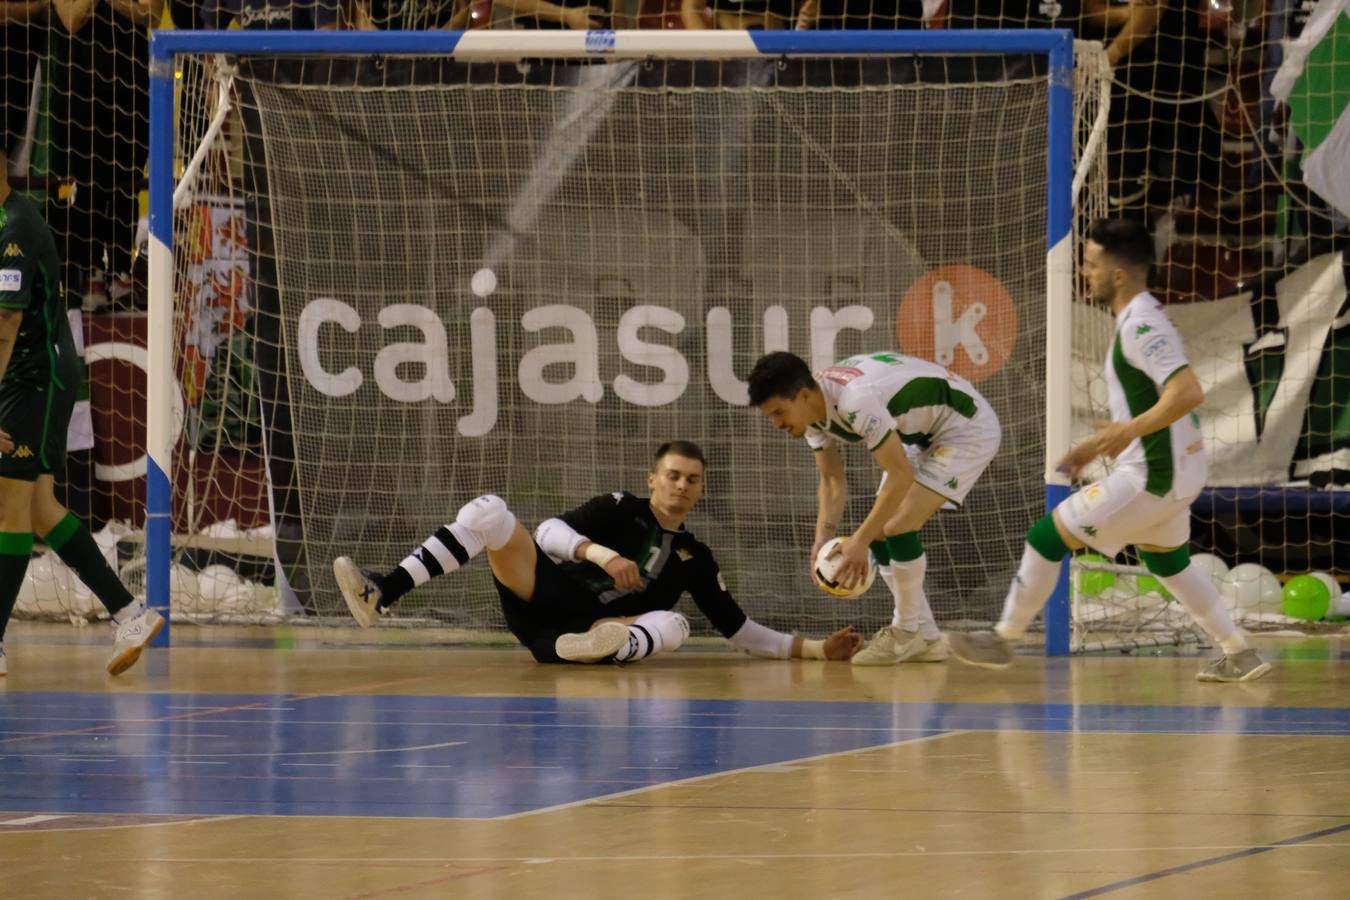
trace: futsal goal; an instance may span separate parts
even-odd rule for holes
[[[744,378],[760,353],[789,348],[819,367],[856,352],[895,348],[940,362],[974,381],[1002,418],[1003,448],[960,512],[941,513],[925,532],[931,605],[946,627],[970,627],[996,619],[1028,526],[1068,491],[1052,465],[1099,411],[1103,320],[1084,315],[1073,294],[1074,230],[1105,211],[1102,138],[1110,74],[1099,45],[1074,45],[1065,32],[1022,31],[734,33],[477,31],[465,33],[156,32],[151,46],[150,297],[145,356],[148,424],[144,545],[125,566],[177,620],[347,622],[329,565],[340,554],[387,569],[479,493],[499,493],[529,527],[602,491],[643,490],[653,448],[674,437],[701,443],[709,459],[706,496],[688,524],[715,551],[729,588],[755,619],[778,628],[820,632],[850,623],[867,630],[890,620],[890,599],[881,587],[846,605],[812,590],[804,562],[815,518],[815,474],[808,450],[767,427],[748,405]],[[427,585],[401,602],[391,624],[490,633],[503,629],[485,564]],[[1093,624],[1076,620],[1067,574],[1045,616],[1048,652],[1065,653]],[[877,476],[870,459],[849,453],[851,523],[866,515]],[[1139,617],[1108,627],[1132,639]]]

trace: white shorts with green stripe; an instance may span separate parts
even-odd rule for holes
[[[905,444],[905,450],[917,482],[950,501],[944,508],[958,508],[998,451],[1001,441],[1001,428],[997,415],[981,396],[977,401],[977,412],[974,417],[946,430],[927,447]],[[885,472],[880,483],[885,484]]]
[[[1144,545],[1171,549],[1188,544],[1190,537],[1190,507],[1204,485],[1207,475],[1207,464],[1203,453],[1183,459],[1182,467],[1174,474],[1170,491],[1161,495],[1146,491],[1147,472],[1141,467],[1127,466],[1119,468],[1104,479],[1089,485],[1073,494],[1056,509],[1055,515],[1070,533],[1084,544],[1108,557],[1116,555],[1126,545]]]

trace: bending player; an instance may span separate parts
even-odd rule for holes
[[[952,649],[961,660],[992,669],[1011,665],[1014,646],[1047,600],[1059,576],[1061,561],[1071,551],[1087,546],[1112,558],[1127,544],[1135,544],[1144,565],[1175,595],[1187,612],[1221,648],[1224,656],[1203,668],[1196,678],[1203,682],[1236,682],[1257,679],[1270,670],[1229,615],[1208,575],[1189,564],[1190,506],[1207,481],[1208,465],[1195,411],[1204,393],[1186,359],[1180,337],[1147,285],[1155,249],[1144,224],[1124,220],[1099,220],[1091,226],[1084,252],[1084,271],[1093,301],[1109,306],[1117,319],[1115,338],[1105,366],[1112,420],[1067,453],[1059,468],[1071,477],[1099,456],[1116,459],[1115,469],[1104,479],[1077,492],[1034,525],[1028,533],[1022,561],[994,631],[951,636]]]
[[[848,659],[861,646],[862,637],[847,627],[822,640],[805,639],[770,629],[751,620],[726,589],[711,551],[684,527],[684,520],[702,494],[705,460],[699,447],[683,440],[660,445],[647,481],[651,496],[645,500],[624,492],[599,495],[571,512],[541,523],[532,539],[499,497],[485,494],[462,507],[453,523],[441,528],[396,568],[382,576],[362,571],[348,556],[334,559],[334,574],[350,610],[362,627],[369,627],[404,594],[433,577],[455,571],[486,549],[508,628],[540,663],[632,662],[658,652],[676,651],[690,634],[688,620],[672,610],[686,590],[716,629],[740,651],[766,658]]]
[[[923,587],[927,562],[920,536],[922,525],[945,504],[960,505],[997,451],[1001,441],[1000,423],[992,408],[968,381],[933,363],[891,352],[854,356],[813,375],[806,362],[789,352],[774,352],[759,359],[749,377],[749,397],[776,428],[805,439],[814,452],[819,477],[817,526],[810,558],[813,564],[821,545],[836,535],[849,491],[838,441],[863,442],[884,474],[871,510],[856,531],[839,545],[844,559],[838,579],[847,586],[865,575],[870,551],[896,605],[892,625],[881,628],[851,662],[855,665],[891,665],[902,662],[940,662],[948,657],[947,645],[933,618]]]

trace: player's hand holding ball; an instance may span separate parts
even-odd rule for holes
[[[852,598],[862,595],[870,588],[875,578],[876,568],[866,544],[847,538],[835,537],[822,545],[815,558],[813,573],[818,584],[826,593],[839,598]]]

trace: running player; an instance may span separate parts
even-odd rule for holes
[[[1144,565],[1174,594],[1188,613],[1222,649],[1223,656],[1202,669],[1196,678],[1203,682],[1237,682],[1258,679],[1270,669],[1231,618],[1208,575],[1189,564],[1190,506],[1206,482],[1209,467],[1195,411],[1203,399],[1203,390],[1185,358],[1182,342],[1158,300],[1147,290],[1154,255],[1153,243],[1144,224],[1125,220],[1099,220],[1091,226],[1084,252],[1084,272],[1094,301],[1109,306],[1116,318],[1116,334],[1105,365],[1112,420],[1067,453],[1059,468],[1071,477],[1097,457],[1115,458],[1115,468],[1105,479],[1082,488],[1029,530],[1023,557],[994,631],[951,636],[952,650],[965,662],[993,669],[1011,665],[1014,647],[1047,600],[1059,576],[1061,561],[1069,552],[1086,546],[1112,558],[1127,544],[1134,544]]]

